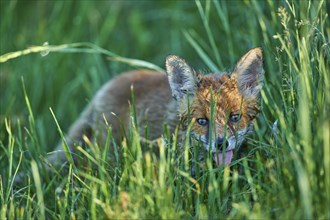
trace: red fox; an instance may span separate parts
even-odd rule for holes
[[[262,51],[259,47],[249,51],[239,60],[231,73],[217,73],[204,75],[194,70],[185,60],[173,55],[166,57],[166,73],[146,70],[126,72],[118,76],[104,85],[97,93],[91,102],[70,129],[66,138],[70,151],[74,152],[74,145],[84,145],[84,135],[91,139],[97,139],[100,146],[104,143],[108,133],[108,124],[112,129],[112,135],[116,143],[121,142],[130,123],[130,113],[129,106],[132,102],[131,87],[133,86],[135,97],[136,118],[140,136],[149,140],[156,139],[162,136],[164,122],[168,125],[172,133],[178,125],[184,138],[187,127],[193,119],[190,135],[194,144],[200,144],[213,155],[213,160],[217,165],[228,164],[233,160],[234,150],[241,145],[245,138],[253,130],[253,122],[259,111],[259,102],[264,73]],[[50,162],[54,164],[58,163],[62,164],[66,159],[61,144],[55,154],[48,158]],[[149,128],[149,136],[145,137],[145,125]],[[215,107],[212,115],[211,105]]]

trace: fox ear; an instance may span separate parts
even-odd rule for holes
[[[196,77],[194,72],[192,68],[182,59],[174,55],[171,55],[166,58],[166,70],[170,87],[171,87],[172,95],[176,100],[179,100],[184,97],[188,95],[194,95],[196,88]]]
[[[237,63],[233,72],[232,75],[237,78],[238,89],[245,98],[258,98],[259,96],[261,87],[262,87],[264,75],[262,49],[260,48],[254,48],[249,51],[243,56],[241,58]]]

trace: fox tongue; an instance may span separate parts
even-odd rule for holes
[[[226,151],[225,153],[224,160],[225,158],[224,163],[226,165],[227,165],[232,161],[233,155],[233,150],[229,150],[231,151]],[[221,166],[223,163],[223,153],[218,152],[220,153],[216,154],[214,154],[214,158],[218,166]]]

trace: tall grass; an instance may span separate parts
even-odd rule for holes
[[[86,1],[80,4],[60,2],[34,3],[30,6],[23,2],[1,2],[1,43],[0,90],[1,94],[0,135],[0,218],[50,218],[55,219],[98,218],[161,218],[165,219],[196,218],[262,219],[266,218],[293,219],[330,219],[330,149],[329,136],[330,130],[329,39],[330,29],[327,9],[328,3],[324,1],[250,1],[238,2],[198,1],[194,4],[187,2],[145,2],[133,4],[125,2],[118,2],[91,4]],[[264,50],[266,76],[262,96],[262,111],[255,125],[255,133],[247,142],[244,156],[227,167],[214,168],[208,159],[205,166],[192,159],[188,141],[182,149],[177,146],[178,140],[164,128],[165,142],[159,141],[141,146],[141,141],[136,129],[137,124],[133,100],[129,138],[121,143],[112,143],[110,126],[106,147],[87,139],[87,149],[78,148],[78,154],[86,163],[85,168],[77,167],[71,162],[67,173],[59,171],[50,176],[42,165],[44,157],[61,138],[60,133],[65,132],[98,88],[107,80],[121,71],[130,68],[127,64],[145,67],[151,65],[134,59],[148,60],[162,67],[167,54],[174,53],[183,57],[194,66],[214,71],[228,69],[247,50],[261,45]],[[18,172],[30,173],[28,179],[19,185],[13,184],[13,178]],[[64,49],[47,45],[23,50],[28,46],[41,44],[47,41],[52,45],[66,45]],[[197,168],[195,177],[190,174],[191,164]],[[159,149],[159,158],[151,150],[153,146]],[[71,42],[93,42],[77,46]],[[111,146],[115,150],[109,157]],[[8,55],[11,50],[20,52]],[[33,7],[39,7],[36,13]]]

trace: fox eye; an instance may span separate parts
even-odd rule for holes
[[[204,118],[198,118],[197,121],[198,124],[202,126],[204,126],[208,125],[208,119]]]
[[[229,117],[230,122],[234,123],[239,122],[241,118],[241,114],[231,114]]]

